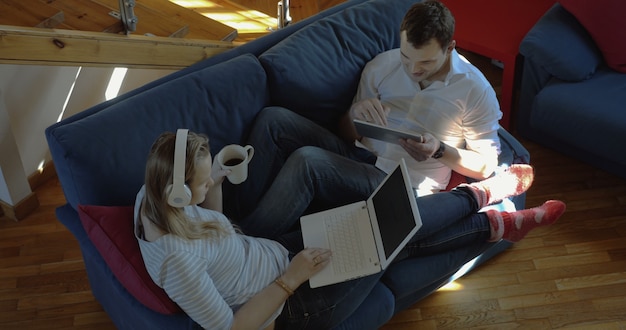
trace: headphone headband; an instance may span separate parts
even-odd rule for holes
[[[183,207],[190,204],[191,198],[191,192],[185,183],[185,176],[186,154],[188,129],[178,129],[176,136],[174,156],[173,175],[173,181],[172,185],[168,186],[168,203],[174,207]]]

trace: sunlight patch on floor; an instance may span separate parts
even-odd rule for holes
[[[463,285],[460,284],[456,282],[451,282],[447,284],[438,289],[438,291],[459,291],[463,289]]]

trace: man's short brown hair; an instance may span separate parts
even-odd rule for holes
[[[449,9],[439,1],[435,0],[428,0],[413,5],[406,13],[401,24],[400,31],[406,31],[407,40],[414,48],[419,48],[425,45],[433,38],[437,40],[442,48],[446,48],[452,40],[455,27],[455,20]]]

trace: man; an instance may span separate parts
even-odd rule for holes
[[[482,73],[456,52],[453,37],[455,21],[449,10],[440,1],[426,1],[412,6],[404,17],[400,30],[401,43],[400,48],[381,53],[365,66],[354,102],[350,110],[341,120],[342,137],[366,147],[378,156],[376,166],[386,172],[392,169],[400,157],[405,157],[410,168],[412,182],[422,195],[446,188],[452,170],[469,177],[483,179],[491,175],[497,166],[500,143],[497,135],[498,121],[502,115],[493,89]],[[358,136],[352,122],[355,118],[423,135],[423,141],[403,140],[397,145]]]
[[[334,201],[325,201],[321,208],[327,208],[368,196],[400,159],[404,157],[410,169],[411,181],[419,195],[426,195],[443,189],[447,186],[452,170],[479,180],[490,176],[497,167],[500,144],[497,134],[498,122],[501,115],[495,93],[489,83],[477,69],[457,54],[453,40],[454,20],[447,8],[437,1],[427,1],[411,6],[401,25],[401,48],[381,53],[365,66],[354,104],[340,122],[341,138],[291,110],[278,107],[267,107],[257,117],[247,142],[255,146],[255,156],[249,168],[249,176],[258,179],[247,181],[232,190],[241,194],[233,205],[226,207],[234,218],[244,218],[259,204],[259,200],[248,196],[260,196],[274,184],[273,179],[289,156],[303,146],[314,146],[307,155],[315,160],[320,167],[333,169],[332,174],[326,173],[325,181],[344,181],[347,186],[358,182],[359,196],[337,191]],[[358,137],[351,121],[356,118],[413,131],[423,136],[423,141],[403,141],[401,146]],[[271,176],[256,174],[265,166],[272,166]],[[321,180],[317,189],[326,189]]]

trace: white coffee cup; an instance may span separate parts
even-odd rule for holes
[[[227,177],[230,182],[234,184],[239,184],[245,181],[248,175],[248,164],[251,160],[254,154],[254,149],[251,145],[241,146],[236,144],[232,144],[224,147],[216,156],[217,162],[222,169],[231,170]]]

